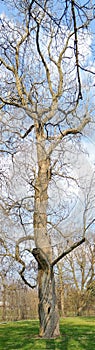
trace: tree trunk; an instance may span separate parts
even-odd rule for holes
[[[89,293],[86,293],[85,291],[84,295],[80,295],[79,302],[77,306],[77,316],[83,316],[84,311],[86,310],[89,303]]]
[[[56,337],[60,335],[59,328],[59,317],[57,303],[55,288],[55,283],[53,269],[50,265],[46,255],[42,250],[38,248],[37,250],[36,247],[33,251],[33,254],[38,262],[38,288],[39,304],[38,308],[40,325],[40,336],[46,338]]]
[[[64,315],[64,291],[63,276],[62,265],[60,264],[59,263],[57,267],[58,269],[58,278],[59,276],[58,281],[58,287],[57,285],[58,293],[58,304],[60,311],[61,316],[63,317]]]
[[[3,321],[6,321],[6,307],[7,309],[6,300],[6,285],[4,281],[3,283],[3,304],[2,317]]]
[[[43,130],[37,126],[36,130],[37,146],[38,168],[38,173],[35,184],[35,192],[34,215],[34,229],[35,243],[36,247],[33,251],[33,254],[38,263],[38,286],[39,306],[38,308],[40,324],[40,336],[47,338],[59,336],[59,319],[55,289],[55,284],[54,277],[53,268],[51,268],[52,256],[52,249],[49,238],[47,232],[47,208],[48,196],[47,192],[50,179],[50,161],[46,152],[45,145],[45,139],[43,134]]]
[[[40,336],[45,336],[43,337],[49,338],[59,336],[59,318],[57,306],[55,290],[55,284],[53,271],[48,270],[46,271],[39,269],[39,309],[40,329]]]

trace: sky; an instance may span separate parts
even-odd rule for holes
[[[95,143],[94,141],[95,135],[94,131],[91,137],[86,137],[85,135],[83,139],[82,137],[82,142],[85,149],[86,150],[87,150],[89,157],[89,163],[90,161],[93,166],[95,162]],[[0,0],[0,14],[4,13],[8,16],[10,16],[11,15],[7,7],[7,6],[4,1]],[[82,1],[79,2],[82,4],[84,4],[85,1],[80,0]],[[92,0],[91,3],[93,6],[94,2],[94,1]],[[92,25],[94,30],[94,28],[95,22],[94,25],[92,23],[91,27]],[[12,8],[13,14],[14,12],[14,8]],[[89,59],[91,59],[91,55],[90,53]],[[94,87],[93,88],[94,90]]]
[[[9,15],[10,17],[11,14],[7,6],[7,4],[4,4],[6,3],[2,0],[0,0],[0,14],[4,14],[8,16]],[[14,8],[13,7],[11,11],[12,11],[13,14],[14,12]]]

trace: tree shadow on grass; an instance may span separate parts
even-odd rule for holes
[[[78,319],[75,319],[73,323],[71,320],[62,320],[62,321],[60,325],[61,336],[59,338],[51,339],[45,339],[39,338],[38,334],[39,330],[39,323],[36,321],[32,321],[16,322],[4,325],[0,325],[0,336],[1,334],[0,343],[0,350],[64,350],[72,350],[70,349],[79,350],[94,350],[95,348],[95,325],[89,323],[89,322],[85,324],[80,323]]]
[[[29,321],[23,322],[14,322],[11,324],[2,325],[1,330],[0,350],[45,350],[60,350],[67,349],[66,340],[63,334],[61,337],[53,339],[43,339],[38,336],[39,328],[39,324],[36,320],[35,322]]]
[[[64,344],[64,349],[67,350],[74,348],[72,349],[76,350],[95,350],[95,325],[81,325],[77,323],[77,319],[76,322],[76,324],[70,323],[66,323],[68,324],[61,325],[61,334],[64,329],[64,335],[65,339]],[[61,349],[60,347],[59,349]]]
[[[68,348],[68,342],[66,338],[64,339],[61,335],[61,338],[49,340],[46,340],[46,350],[64,350],[62,349],[67,350]]]
[[[14,322],[6,324],[4,325],[3,323],[0,327],[0,350],[22,350],[30,350],[35,348],[33,347],[36,339],[33,339],[38,332],[38,322],[36,321],[25,321],[21,322]],[[31,346],[32,343],[32,348]]]

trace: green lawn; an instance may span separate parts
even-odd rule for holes
[[[38,337],[39,325],[38,321],[28,321],[12,322],[0,324],[0,350],[32,350],[30,349],[37,350],[47,349],[54,350],[95,350],[95,318],[93,317],[88,318],[80,317],[70,318],[64,318],[60,320],[60,328],[61,334],[60,338],[47,340],[45,339],[41,339]]]

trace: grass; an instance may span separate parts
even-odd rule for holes
[[[39,329],[39,325],[38,321],[31,321],[33,320],[26,321],[12,322],[0,324],[0,350],[37,350],[42,350],[46,349],[53,350],[95,350],[95,317],[77,317],[73,318],[69,318],[64,318],[60,320],[60,328],[61,334],[60,338],[47,340],[45,339],[40,339],[38,336]]]

